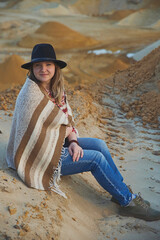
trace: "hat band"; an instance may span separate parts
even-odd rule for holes
[[[31,60],[31,63],[34,62],[49,61],[57,61],[57,60],[52,58],[48,58],[44,57],[45,58],[35,58]]]

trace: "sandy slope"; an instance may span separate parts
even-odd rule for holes
[[[155,22],[159,20],[160,12],[160,8],[156,9],[144,9],[137,11],[136,12],[131,14],[127,17],[123,19],[118,23],[120,25],[139,26],[143,27],[141,26],[146,26],[154,24]]]
[[[97,41],[92,38],[83,35],[58,22],[47,22],[43,24],[36,31],[36,32],[26,36],[17,44],[21,47],[30,48],[31,48],[38,43],[46,41],[53,45],[56,45],[57,50],[62,49],[62,47],[65,51],[67,49],[80,48],[84,48],[88,46],[98,45],[98,41]]]
[[[159,48],[141,61],[136,63],[133,59],[128,59],[125,55],[129,52],[135,52],[158,40],[160,35],[157,14],[159,6],[158,1],[120,1],[116,0],[98,1],[77,1],[73,0],[67,1],[40,0],[36,1],[26,0],[14,0],[0,6],[0,28],[1,32],[0,47],[1,52],[0,59],[0,71],[1,75],[0,84],[1,89],[0,104],[0,203],[0,239],[29,239],[70,240],[75,239],[80,240],[85,239],[102,240],[106,239],[119,240],[151,239],[156,240],[160,239],[160,222],[146,222],[138,219],[121,217],[118,213],[118,206],[110,201],[111,196],[103,190],[89,173],[85,173],[62,178],[60,186],[67,195],[67,200],[56,194],[27,188],[17,176],[15,172],[6,168],[5,157],[5,152],[11,126],[12,114],[16,97],[20,89],[20,85],[25,79],[26,71],[19,68],[22,63],[30,59],[30,48],[34,43],[34,36],[37,41],[52,38],[58,49],[58,58],[67,61],[68,67],[63,71],[65,76],[67,93],[74,113],[76,124],[81,136],[88,136],[101,138],[105,140],[117,165],[122,173],[127,184],[131,184],[134,191],[141,192],[143,197],[149,200],[153,207],[160,210],[159,192],[159,173],[160,169],[159,160],[160,133],[159,126],[159,92],[160,88],[159,77],[160,70],[159,63]],[[111,52],[101,55],[96,55],[92,50],[103,49]],[[62,40],[64,33],[71,38]],[[11,89],[7,88],[13,83],[17,86]],[[129,26],[124,26],[123,22],[128,22]],[[25,42],[29,35],[29,42]],[[56,34],[52,30],[54,26]],[[18,43],[22,43],[21,48]]]
[[[24,71],[20,68],[24,61],[20,56],[16,55],[11,55],[13,56],[8,57],[4,62],[0,64],[0,75],[3,76],[1,79],[0,85],[1,91],[7,88],[10,88],[16,85],[20,85],[24,83],[24,81],[27,71]],[[19,70],[17,72],[17,68],[18,66]]]

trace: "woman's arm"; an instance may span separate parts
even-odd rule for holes
[[[78,145],[79,144],[73,141],[72,143],[72,139],[73,140],[77,141],[77,136],[75,132],[71,130],[73,130],[74,129],[71,127],[68,128],[72,128],[72,129],[67,129],[68,133],[69,133],[67,137],[68,137],[69,142],[69,146],[68,149],[71,156],[73,156],[73,161],[78,161],[80,157],[83,157],[83,149]]]

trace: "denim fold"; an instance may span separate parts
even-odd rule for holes
[[[62,156],[62,160],[61,173],[62,176],[75,174],[85,172],[91,172],[99,184],[117,200],[121,206],[127,206],[132,199],[132,194],[129,190],[127,186],[123,181],[123,177],[116,166],[112,158],[108,148],[106,144],[103,140],[95,138],[78,138],[78,141],[84,152],[83,158],[79,158],[79,161],[73,162],[72,156],[69,154],[68,147],[64,146],[65,152],[64,156]]]

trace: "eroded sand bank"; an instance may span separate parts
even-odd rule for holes
[[[67,195],[67,200],[54,193],[45,192],[27,188],[16,175],[15,171],[8,169],[5,162],[5,152],[10,131],[15,101],[21,86],[24,82],[27,71],[20,69],[20,65],[29,60],[32,44],[42,40],[57,45],[57,57],[68,62],[68,67],[63,71],[66,85],[66,89],[80,135],[84,137],[97,137],[105,140],[117,165],[122,173],[126,183],[131,185],[135,192],[141,192],[143,197],[150,201],[153,207],[160,210],[159,172],[160,168],[159,162],[160,152],[160,130],[159,126],[160,116],[160,47],[155,50],[139,62],[127,57],[127,53],[135,53],[158,40],[160,35],[159,19],[159,12],[160,4],[156,1],[117,1],[85,1],[60,1],[44,0],[32,1],[16,1],[0,2],[0,29],[1,33],[0,46],[0,72],[1,76],[0,83],[1,92],[0,99],[0,185],[1,196],[0,217],[1,221],[0,232],[0,239],[78,239],[93,239],[97,240],[112,239],[116,240],[149,239],[158,240],[160,236],[160,222],[147,222],[137,219],[118,216],[118,207],[110,201],[111,196],[103,190],[89,172],[73,176],[63,177],[60,184],[61,188]],[[103,50],[99,56],[95,50]],[[62,40],[64,32],[67,38]],[[26,39],[34,40],[27,43]]]

